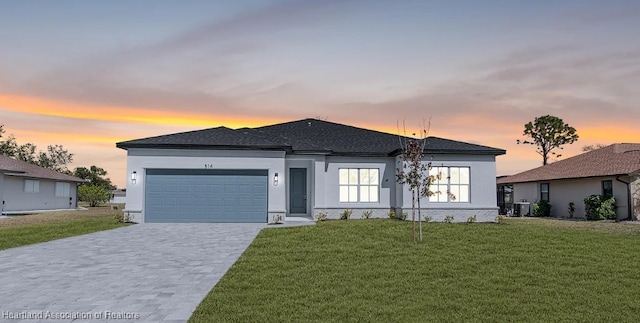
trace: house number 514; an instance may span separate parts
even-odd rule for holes
[[[206,166],[203,168],[208,169],[213,169],[213,164],[207,164],[203,165]]]

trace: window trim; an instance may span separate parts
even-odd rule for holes
[[[446,181],[446,183],[437,183],[439,182],[432,183],[429,189],[434,192],[438,191],[438,189],[433,190],[433,186],[445,186],[447,191],[440,191],[440,194],[435,194],[429,197],[429,203],[457,203],[455,204],[464,203],[471,203],[472,196],[471,187],[471,166],[434,166],[430,169],[436,169],[436,175],[440,169],[446,169],[447,171],[446,177],[443,175],[440,181]],[[468,183],[465,184],[461,183],[456,183],[452,184],[450,180],[450,176],[452,167],[458,169],[458,175],[461,169],[467,169],[468,177]],[[453,200],[449,194],[453,185],[459,188],[463,186],[467,188],[467,201],[461,201],[457,195]],[[444,195],[446,196],[446,200],[439,201],[439,195]],[[432,199],[435,195],[438,200]],[[430,171],[430,175],[433,175],[432,172]],[[458,188],[458,193],[460,190]]]
[[[545,200],[543,197],[543,193],[546,193],[546,201],[549,202],[550,202],[550,183],[548,182],[542,182],[544,183],[540,183],[539,187],[540,199],[541,201]],[[542,187],[543,189],[543,185],[546,185],[546,192],[543,192]]]
[[[341,203],[380,203],[380,193],[381,183],[380,172],[380,168],[370,167],[342,167],[338,169],[338,202]],[[369,171],[374,170],[377,172],[377,184],[361,184],[361,170],[367,170]],[[342,170],[346,170],[348,175],[352,170],[356,170],[358,178],[357,180],[357,184],[342,184],[340,180],[340,174]],[[341,193],[343,187],[347,187],[347,191],[349,192],[351,187],[356,187],[356,201],[343,201]],[[365,187],[369,187],[367,188],[376,187],[376,194],[373,196],[369,190],[369,201],[362,201],[361,192],[361,188]],[[372,197],[375,197],[375,201],[371,201]],[[348,198],[349,200],[350,193]]]

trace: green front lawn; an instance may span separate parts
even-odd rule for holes
[[[0,219],[7,223],[1,222],[5,226],[0,226],[0,250],[63,238],[100,231],[124,226],[124,224],[117,223],[112,215],[89,215],[75,214],[71,217],[66,214],[49,214],[45,215],[34,215],[24,216],[26,221],[19,217],[15,217],[15,222],[19,221],[24,223],[11,223],[13,219]]]
[[[315,226],[269,229],[263,230],[251,246],[203,301],[191,317],[190,322],[321,321],[431,322],[508,321],[549,321],[630,322],[640,320],[640,225],[619,231],[554,225],[553,221],[510,220],[503,224],[426,224],[425,230],[426,243],[414,245],[411,241],[411,223],[387,220],[324,221]],[[609,226],[630,226],[610,222]]]

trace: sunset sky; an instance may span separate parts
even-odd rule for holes
[[[224,125],[232,128],[257,126],[311,117],[395,133],[397,120],[406,120],[407,127],[417,129],[422,119],[432,118],[431,135],[507,149],[507,155],[497,157],[498,174],[513,174],[542,164],[532,146],[515,145],[522,137],[523,125],[537,116],[549,114],[557,116],[576,128],[581,140],[563,150],[563,158],[578,154],[584,145],[640,141],[640,1],[605,0],[501,1],[468,0],[436,1],[317,0],[169,1],[160,0],[114,1],[59,0],[55,1],[0,0],[0,124],[21,143],[33,142],[42,150],[49,144],[60,144],[75,154],[73,167],[96,165],[106,169],[114,183],[123,188],[126,180],[126,151],[115,148],[118,141]]]

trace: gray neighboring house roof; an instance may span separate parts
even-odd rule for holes
[[[399,154],[400,138],[407,138],[397,135],[320,120],[314,119],[304,119],[295,121],[254,128],[248,128],[232,129],[224,127],[219,127],[120,142],[115,145],[121,149],[138,148],[191,149],[240,149],[285,151],[289,153],[318,154],[338,156],[395,156]],[[488,155],[504,155],[506,150],[430,136],[427,138],[425,153],[471,154]]]
[[[75,182],[82,183],[86,181],[76,177],[51,170],[25,162],[13,159],[13,158],[5,156],[0,156],[0,170],[4,175],[37,179],[47,179],[60,181]]]

